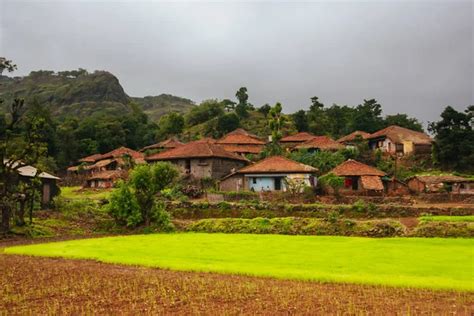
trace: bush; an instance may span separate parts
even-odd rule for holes
[[[420,237],[459,237],[470,238],[474,237],[474,222],[449,222],[427,221],[422,221],[414,230],[412,233],[413,236]]]
[[[130,186],[126,183],[122,182],[118,184],[118,189],[112,192],[109,205],[107,207],[108,211],[114,218],[119,224],[128,226],[129,227],[134,227],[141,223],[143,220],[140,208],[134,194],[131,193]]]

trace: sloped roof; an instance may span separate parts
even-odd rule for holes
[[[344,149],[345,147],[339,143],[329,137],[325,136],[314,136],[313,138],[303,143],[296,146],[294,147],[298,149],[301,148],[317,148],[323,150],[333,150]]]
[[[379,191],[384,189],[383,183],[382,182],[381,177],[377,176],[361,176],[361,184],[364,189],[369,190],[375,190]]]
[[[426,184],[433,184],[446,183],[467,182],[474,182],[474,180],[458,176],[452,175],[440,175],[438,176],[427,175],[423,176],[415,176],[409,179],[411,179],[415,178]]]
[[[176,148],[172,149],[146,157],[146,161],[165,160],[181,159],[196,158],[224,158],[233,160],[248,161],[247,159],[241,156],[231,152],[225,150],[223,146],[217,145],[206,139],[188,143]]]
[[[20,166],[17,170],[18,174],[24,177],[34,177],[38,174],[38,169],[32,166],[28,165]],[[38,176],[39,178],[48,179],[60,180],[60,178],[46,172],[41,172]],[[5,165],[10,165],[10,167],[15,168],[17,167],[19,163],[17,162],[8,163],[8,160],[4,160]],[[20,165],[22,164],[21,162]]]
[[[233,145],[234,144],[226,145],[228,144],[223,144],[220,146],[224,147],[225,150],[236,153],[243,153],[256,154],[260,153],[263,149],[264,145],[241,145],[237,144]]]
[[[312,134],[307,132],[300,132],[298,133],[293,135],[289,135],[285,137],[284,137],[279,141],[284,142],[304,142],[309,140],[315,137],[316,136]]]
[[[329,172],[339,176],[385,176],[386,174],[380,170],[376,168],[362,163],[351,159],[349,159],[336,167]]]
[[[126,177],[126,173],[122,170],[105,170],[107,171],[103,171],[95,173],[88,177],[87,180],[109,180],[109,179],[113,180]]]
[[[102,155],[100,159],[115,158],[119,158],[125,155],[129,155],[130,156],[134,159],[142,159],[144,158],[144,154],[139,152],[122,146],[109,152]]]
[[[102,154],[95,154],[79,159],[79,162],[82,162],[93,163],[98,160],[102,157]]]
[[[300,163],[281,156],[271,156],[256,163],[252,165],[239,169],[237,173],[243,174],[266,173],[312,173],[317,171],[317,169],[311,166]]]
[[[170,149],[175,148],[184,144],[178,140],[174,138],[170,138],[168,139],[167,139],[158,143],[147,146],[141,149],[140,151],[144,151],[150,149]]]
[[[353,141],[357,136],[361,136],[363,140],[364,139],[365,139],[371,135],[371,134],[364,131],[355,131],[351,133],[338,139],[337,142],[341,143]]]
[[[240,144],[247,145],[252,144],[259,145],[263,145],[266,143],[257,136],[252,134],[241,128],[239,128],[227,134],[220,139],[215,143],[220,144]]]
[[[118,148],[104,154],[96,154],[85,157],[81,159],[79,159],[79,162],[85,162],[92,163],[96,162],[100,160],[112,158],[119,158],[126,154],[131,156],[134,159],[143,159],[144,157],[143,153],[127,148],[122,146]]]
[[[428,144],[428,145],[432,143],[432,139],[428,135],[424,133],[415,131],[395,125],[392,125],[388,127],[378,131],[374,133],[367,137],[369,139],[373,139],[381,137],[386,137],[395,143],[401,144],[405,141],[410,141],[416,144]]]

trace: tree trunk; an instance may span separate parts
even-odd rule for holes
[[[25,224],[24,216],[25,212],[26,202],[27,202],[26,198],[22,198],[19,203],[19,210],[17,216],[17,222],[16,222],[18,226],[24,226]]]
[[[2,219],[0,229],[0,235],[6,235],[10,230],[10,215],[11,211],[8,205],[3,205],[2,208]]]

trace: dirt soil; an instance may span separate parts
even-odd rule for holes
[[[322,314],[355,315],[363,314],[374,315],[471,315],[474,311],[474,293],[392,288],[388,287],[308,282],[205,273],[181,272],[147,268],[106,264],[90,261],[27,257],[0,254],[0,314],[94,314],[169,314],[188,315],[192,314],[235,315],[239,314],[282,315],[318,315]]]

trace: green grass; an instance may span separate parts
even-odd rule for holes
[[[113,189],[96,189],[98,190],[90,189],[83,189],[79,186],[75,186],[71,187],[61,187],[61,196],[65,198],[74,200],[75,199],[89,199],[96,200],[107,199],[110,195]]]
[[[89,239],[5,248],[7,254],[15,254],[97,260],[103,262],[184,270],[242,274],[282,278],[341,282],[441,289],[474,290],[473,273],[473,251],[474,241],[470,239],[412,238],[394,238],[380,239],[349,237],[289,236],[276,235],[181,233],[125,236]]]
[[[474,215],[460,216],[436,216],[426,215],[428,216],[423,216],[418,219],[423,222],[430,222],[434,221],[438,222],[474,222]]]

